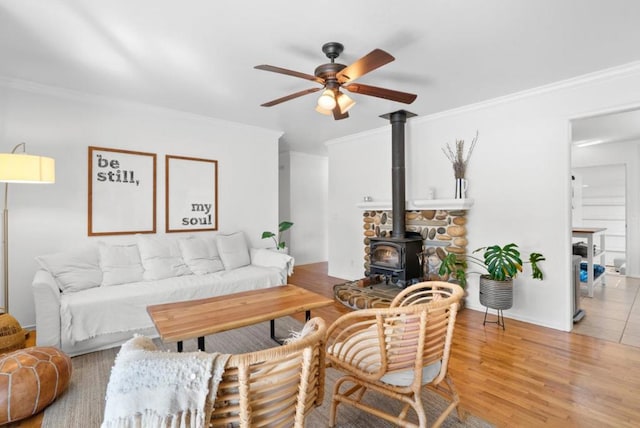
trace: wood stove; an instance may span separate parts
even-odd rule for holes
[[[386,282],[395,284],[401,287],[405,287],[411,284],[413,280],[419,280],[422,275],[422,249],[423,243],[422,239],[419,235],[416,237],[410,237],[393,239],[389,238],[371,238],[370,243],[370,276],[379,275],[383,276]]]
[[[404,126],[407,118],[415,116],[415,114],[402,110],[380,116],[389,120],[392,126],[392,211],[393,227],[390,238],[374,237],[370,239],[370,261],[369,276],[381,275],[385,277],[386,283],[390,281],[403,288],[422,279],[422,259],[423,243],[422,238],[418,233],[406,233],[405,210],[405,147]]]

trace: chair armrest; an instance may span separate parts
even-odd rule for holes
[[[61,294],[55,280],[50,273],[44,270],[40,269],[35,274],[32,284],[34,298],[36,317],[36,340],[38,346],[50,346],[61,347],[60,316],[61,302],[60,298]]]

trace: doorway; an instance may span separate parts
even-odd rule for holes
[[[613,176],[611,171],[615,169],[620,172],[624,167],[624,198],[620,194],[618,201],[624,199],[624,222],[619,222],[614,226],[615,235],[625,235],[625,242],[624,252],[626,260],[625,275],[640,278],[640,109],[605,114],[571,120],[571,168],[588,172],[583,168],[598,167],[590,170],[589,175],[594,177],[594,189],[599,186],[599,180],[614,180],[609,178],[599,178],[608,175]],[[617,183],[610,183],[618,193],[622,192],[622,178],[618,176]],[[586,189],[579,187],[574,189],[574,193]]]
[[[626,271],[626,248],[627,244],[626,231],[626,164],[600,164],[600,158],[594,158],[592,166],[572,167],[572,227],[585,227],[602,228],[607,247],[600,249],[604,252],[605,266],[610,270],[624,275]]]
[[[572,219],[575,226],[605,228],[605,278],[595,285],[593,298],[586,297],[586,287],[581,287],[580,305],[587,315],[574,325],[573,333],[587,335],[640,347],[640,225],[639,217],[640,197],[640,110],[630,110],[571,120],[572,140],[571,150],[572,196]]]

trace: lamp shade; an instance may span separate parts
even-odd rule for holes
[[[328,110],[332,110],[336,105],[336,101],[334,92],[330,89],[326,89],[319,98],[317,105],[323,109]]]
[[[55,183],[55,160],[52,158],[25,154],[5,153],[0,153],[0,182],[15,183]]]
[[[340,107],[340,111],[342,114],[346,113],[349,109],[355,105],[355,101],[353,101],[350,97],[343,93],[339,92],[336,99],[337,99],[337,103]]]
[[[315,110],[320,113],[325,115],[329,115],[332,114],[333,111],[331,110],[325,109],[318,105],[317,105]]]

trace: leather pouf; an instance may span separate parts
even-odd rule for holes
[[[66,354],[54,347],[32,347],[5,354],[0,359],[0,424],[6,423],[23,419],[39,412],[54,401],[68,386],[72,371],[71,360]]]

